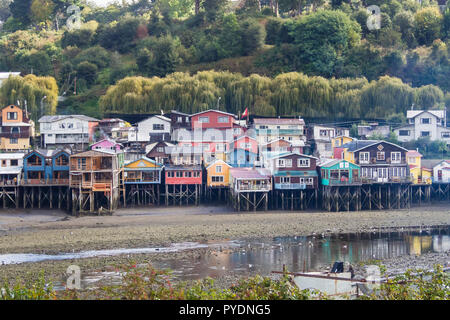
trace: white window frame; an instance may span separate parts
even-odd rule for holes
[[[401,152],[391,152],[391,163],[401,163]]]
[[[216,168],[216,173],[222,173],[222,166],[221,165],[217,165]]]
[[[299,158],[301,159],[297,159],[297,167],[301,167],[302,168],[306,167],[310,167],[310,159]],[[302,163],[303,161],[303,165]]]
[[[370,163],[370,152],[360,152],[359,155],[359,163]]]

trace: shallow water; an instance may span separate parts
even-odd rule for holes
[[[103,250],[97,250],[54,255],[36,254],[12,254],[0,255],[0,263],[7,264],[35,262],[47,260],[59,260],[142,253],[168,253],[200,248],[211,248],[210,253],[200,253],[194,257],[190,255],[180,259],[170,258],[160,261],[152,262],[154,267],[160,269],[172,269],[174,278],[182,280],[200,279],[208,276],[215,278],[231,273],[235,275],[267,274],[273,271],[281,271],[284,265],[292,272],[320,271],[327,267],[331,266],[334,261],[342,261],[354,264],[362,261],[387,259],[405,255],[419,255],[430,252],[444,252],[450,250],[450,227],[437,229],[426,228],[422,230],[410,231],[381,232],[338,234],[321,234],[309,236],[276,237],[268,239],[244,240],[199,243],[193,242],[176,243],[168,247]],[[120,274],[116,272],[101,272],[86,274],[82,274],[82,288],[93,286],[100,280],[105,280],[109,283],[115,283],[120,282]]]

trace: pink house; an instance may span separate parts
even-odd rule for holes
[[[109,151],[113,150],[116,151],[120,151],[123,147],[123,145],[114,141],[115,140],[106,139],[104,139],[95,143],[91,146],[91,150],[105,150]]]

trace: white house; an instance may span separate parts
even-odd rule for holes
[[[43,147],[45,148],[57,146],[63,146],[72,145],[77,146],[84,145],[86,146],[93,141],[94,134],[98,124],[99,120],[94,118],[83,115],[56,115],[52,116],[44,116],[39,119],[41,139]]]
[[[450,144],[450,128],[446,127],[446,110],[407,110],[407,118],[408,124],[395,129],[394,131],[397,135],[399,141],[404,142],[415,140],[421,137],[428,137],[432,140],[442,140]]]
[[[450,160],[443,160],[433,167],[433,181],[435,182],[450,183]]]
[[[321,158],[332,158],[333,154],[333,147],[332,142],[333,138],[340,136],[349,136],[350,133],[348,128],[343,128],[330,126],[318,125],[313,125],[308,128],[308,132],[307,137],[310,142],[310,144],[315,145],[314,152],[314,156]]]
[[[136,135],[137,142],[147,142],[166,141],[170,141],[171,123],[171,119],[164,116],[159,115],[155,115],[137,123],[137,137]],[[131,141],[131,139],[128,140]]]
[[[0,185],[16,185],[20,184],[21,175],[23,166],[23,160],[25,153],[0,153]]]
[[[304,144],[306,141],[305,127],[305,123],[303,119],[299,118],[284,119],[278,118],[258,118],[254,120],[254,128],[256,135],[257,140],[259,145],[267,144],[267,143],[275,140],[282,139],[298,145]]]

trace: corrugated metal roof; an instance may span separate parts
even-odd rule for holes
[[[295,125],[303,125],[305,124],[304,120],[300,118],[301,119],[295,118],[291,119],[273,118],[256,118],[258,119],[254,119],[254,124],[277,124],[290,125],[288,124]]]
[[[271,173],[267,169],[259,168],[230,168],[230,173],[233,178],[238,179],[268,179],[271,177]]]
[[[80,120],[92,122],[96,122],[100,120],[94,118],[83,115],[47,115],[42,117],[37,121],[40,122],[53,122],[61,120],[68,118],[76,118]]]

